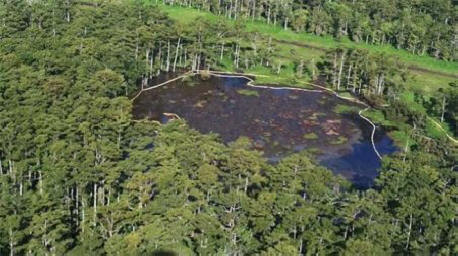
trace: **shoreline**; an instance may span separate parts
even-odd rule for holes
[[[250,87],[256,88],[276,90],[290,90],[310,92],[323,93],[329,93],[341,99],[364,105],[366,107],[358,112],[359,117],[369,123],[372,127],[371,137],[371,141],[372,147],[375,153],[381,161],[382,157],[376,147],[374,139],[375,136],[376,126],[369,118],[365,117],[362,113],[370,109],[369,105],[357,99],[341,96],[335,91],[331,89],[318,85],[311,83],[305,83],[320,89],[317,90],[301,88],[280,86],[278,87],[262,85],[255,85],[255,80],[250,77],[251,76],[255,77],[258,75],[252,74],[247,74],[231,72],[214,71],[206,70],[195,70],[186,72],[174,78],[161,83],[156,85],[151,86],[146,88],[141,87],[143,88],[131,99],[132,103],[136,98],[140,96],[142,92],[154,89],[191,75],[205,74],[217,77],[228,77],[243,78],[249,81],[245,84]]]

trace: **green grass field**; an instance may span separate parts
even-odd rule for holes
[[[373,52],[383,53],[389,55],[395,55],[408,64],[420,68],[455,75],[458,70],[458,62],[439,60],[429,56],[414,55],[405,50],[397,49],[389,45],[375,45],[353,42],[346,38],[341,40],[337,40],[329,36],[318,36],[307,33],[296,33],[290,30],[284,30],[283,27],[266,24],[260,21],[255,21],[247,20],[245,22],[247,32],[258,32],[262,34],[269,35],[276,39],[305,44],[313,47],[326,49],[341,45],[349,47],[363,48]],[[211,13],[189,8],[165,5],[160,5],[161,10],[165,11],[172,18],[178,21],[186,24],[193,21],[199,17],[204,17],[210,20],[222,19],[223,17],[218,16]],[[316,49],[310,49],[310,52],[316,52]],[[234,22],[232,19],[228,22]]]

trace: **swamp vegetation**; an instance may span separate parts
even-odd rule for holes
[[[405,60],[418,58],[395,51],[387,55],[371,49],[349,47],[345,44],[316,50],[279,42],[272,31],[251,31],[240,6],[248,2],[264,8],[262,12],[254,12],[261,23],[287,23],[299,30],[318,32],[311,22],[302,27],[297,21],[289,21],[276,10],[264,7],[285,1],[270,1],[268,5],[255,1],[231,1],[232,7],[222,10],[218,19],[214,19],[215,6],[202,2],[198,10],[158,5],[153,1],[95,1],[49,0],[36,1],[2,0],[0,8],[0,255],[151,255],[163,253],[182,255],[322,255],[456,254],[456,122],[457,92],[453,74],[453,46],[448,45],[455,18],[451,0],[417,1],[414,7],[407,1],[377,1],[377,6],[397,8],[391,20],[393,27],[399,21],[422,20],[441,29],[425,29],[424,34],[413,28],[419,22],[405,23],[404,35],[379,34],[378,27],[359,33],[360,40],[397,45],[416,54],[430,55],[442,59],[446,76],[436,76],[437,64],[431,75],[435,82],[428,85],[416,76]],[[317,81],[343,95],[358,97],[372,106],[365,114],[393,138],[400,150],[383,159],[373,186],[365,190],[358,189],[347,180],[322,166],[312,152],[302,151],[290,154],[272,165],[247,137],[225,139],[224,134],[202,134],[190,127],[192,121],[178,120],[162,123],[140,117],[131,98],[152,79],[170,72],[195,69],[245,72],[258,75],[257,83],[292,85],[313,89],[309,84]],[[321,25],[320,32],[355,37],[354,27],[341,18]],[[242,88],[249,91],[232,91],[237,97],[258,100],[268,96],[261,90]],[[302,130],[296,139],[320,142],[321,130]],[[309,1],[323,12],[352,6],[351,1],[324,7],[321,1]],[[366,9],[362,5],[356,10],[370,18],[367,22],[382,21],[385,16]],[[342,116],[353,109],[329,103],[328,115]],[[303,105],[293,93],[286,103],[301,112]],[[181,18],[197,12],[201,14],[185,22]],[[208,106],[208,102],[192,102],[195,108]],[[405,10],[404,19],[396,19],[399,10]],[[308,11],[309,7],[293,9],[293,13]],[[341,120],[342,124],[357,128],[353,122]],[[348,142],[337,134],[340,147]],[[196,6],[196,1],[188,1],[186,5]],[[202,85],[187,81],[197,89]],[[215,97],[215,89],[209,96]]]
[[[334,173],[343,175],[360,188],[366,188],[373,184],[373,180],[377,175],[380,162],[373,148],[371,135],[373,127],[359,116],[357,112],[366,106],[335,97],[326,91],[316,90],[303,90],[261,86],[257,87],[247,85],[248,80],[240,77],[213,77],[202,79],[197,75],[191,78],[173,81],[157,88],[143,92],[136,97],[133,103],[133,115],[135,119],[147,118],[164,122],[171,118],[182,118],[193,128],[203,133],[217,133],[225,143],[235,142],[241,136],[251,139],[253,147],[262,152],[269,162],[274,163],[295,152],[306,150],[323,165],[331,169]],[[375,147],[383,154],[391,153],[396,150],[391,141],[381,130],[376,130]],[[152,84],[164,84],[157,79],[170,79],[167,74],[151,81]]]

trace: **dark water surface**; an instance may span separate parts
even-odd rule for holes
[[[246,85],[248,79],[235,77],[227,78],[212,77],[206,80],[195,77],[191,81],[185,82],[180,80],[155,89],[143,92],[134,102],[133,114],[136,119],[147,118],[164,121],[169,118],[163,113],[174,113],[186,120],[191,127],[203,133],[218,133],[224,142],[232,142],[242,135],[252,139],[254,147],[264,152],[264,156],[274,162],[292,153],[307,149],[315,153],[321,164],[351,180],[357,187],[364,188],[371,186],[381,164],[374,151],[370,139],[372,126],[357,115],[357,111],[344,114],[339,109],[362,109],[360,105],[343,100],[326,93],[298,91],[283,89],[279,90],[255,88]],[[375,140],[378,151],[382,154],[389,154],[396,150],[391,139],[382,131],[377,131]],[[165,81],[170,78],[166,75],[159,80]]]

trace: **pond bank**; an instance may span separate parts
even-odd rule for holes
[[[367,105],[357,100],[343,97],[321,86],[314,86],[318,89],[309,89],[289,87],[275,87],[253,84],[254,80],[244,74],[231,74],[223,72],[196,71],[186,73],[177,77],[165,75],[154,86],[144,88],[134,98],[134,117],[139,118],[148,118],[161,121],[167,120],[163,113],[175,113],[187,121],[191,127],[203,133],[214,132],[220,134],[223,141],[228,143],[242,136],[251,138],[254,147],[262,151],[269,160],[277,161],[289,154],[303,150],[313,151],[321,163],[335,172],[343,175],[362,187],[370,186],[377,173],[376,169],[380,167],[381,155],[393,152],[392,141],[381,131],[376,133],[376,126],[362,115]],[[182,78],[198,73],[207,79],[192,78],[183,82]],[[341,109],[360,109],[351,113],[340,113]],[[380,153],[378,147],[382,147]]]

